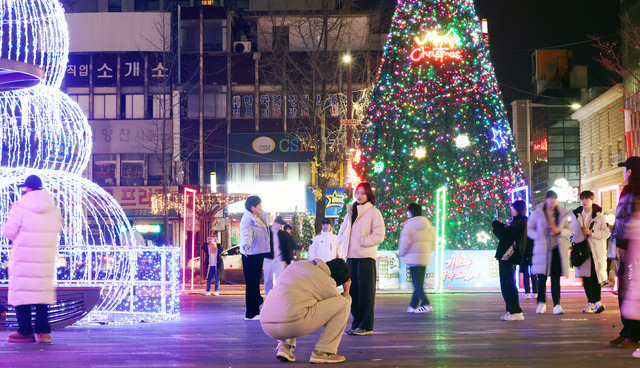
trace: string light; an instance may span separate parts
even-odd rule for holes
[[[43,69],[42,83],[30,88],[0,92],[0,222],[6,221],[10,205],[20,196],[19,185],[30,175],[38,175],[42,180],[44,189],[51,193],[62,215],[63,225],[59,240],[56,285],[61,286],[96,286],[101,288],[100,299],[85,321],[129,321],[174,319],[179,315],[179,249],[170,247],[133,248],[135,241],[128,219],[119,204],[101,187],[81,176],[89,162],[91,151],[91,129],[79,106],[59,89],[66,67],[69,39],[62,8],[56,0],[13,0],[0,3],[3,24],[0,30],[0,58],[33,65]],[[7,259],[9,255],[8,239],[1,237],[0,242],[0,259]],[[0,283],[7,283],[7,271],[0,266]]]
[[[69,48],[69,37],[67,24],[64,15],[64,11],[59,1],[49,0],[13,0],[0,2],[0,19],[2,19],[2,25],[0,41],[0,58],[16,61],[37,66],[44,71],[43,84],[59,89],[65,74]]]
[[[504,105],[486,45],[481,38],[481,28],[471,0],[399,0],[393,18],[388,40],[384,48],[378,79],[371,97],[371,104],[362,137],[362,155],[360,163],[355,165],[363,180],[370,182],[376,190],[377,202],[383,214],[388,231],[383,249],[397,249],[398,237],[408,201],[415,201],[424,206],[427,217],[436,214],[436,189],[447,187],[440,195],[442,214],[441,246],[447,249],[492,249],[497,245],[494,237],[483,243],[476,235],[490,226],[496,212],[508,213],[511,189],[524,183]],[[426,156],[417,155],[422,146],[425,150]],[[378,173],[379,162],[384,168]]]

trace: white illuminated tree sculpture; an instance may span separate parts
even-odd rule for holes
[[[95,320],[109,319],[111,314],[134,309],[133,305],[145,308],[145,303],[134,299],[133,283],[138,271],[133,260],[136,254],[122,250],[135,243],[131,233],[129,223],[122,208],[105,190],[81,176],[89,162],[91,151],[91,129],[79,106],[59,89],[65,72],[68,58],[69,37],[62,7],[56,0],[11,0],[0,2],[0,138],[0,222],[5,222],[10,205],[20,193],[17,186],[29,175],[37,175],[42,179],[44,188],[53,194],[63,215],[63,229],[59,244],[59,259],[66,264],[64,272],[58,272],[58,285],[73,286],[100,286],[102,291],[100,301],[90,316]],[[0,238],[0,246],[8,249],[7,238]]]

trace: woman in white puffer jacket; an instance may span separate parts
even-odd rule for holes
[[[35,342],[31,320],[31,309],[34,304],[36,311],[35,332],[38,336],[38,342],[51,343],[50,328],[47,317],[48,311],[47,304],[54,304],[56,300],[55,288],[53,284],[55,272],[55,257],[57,249],[58,238],[62,223],[61,216],[54,203],[52,196],[42,189],[42,183],[39,177],[33,175],[28,177],[23,185],[24,193],[20,199],[11,205],[7,219],[2,228],[2,235],[12,241],[9,262],[9,281],[8,304],[15,306],[19,327],[17,332],[9,336],[9,342]]]
[[[431,223],[423,214],[422,207],[416,203],[410,203],[408,209],[412,218],[405,222],[400,235],[399,244],[399,253],[401,262],[408,266],[414,290],[407,312],[412,313],[427,313],[433,310],[427,297],[424,291],[424,282],[426,266],[430,264],[431,254],[435,247],[435,230]]]
[[[363,182],[358,185],[354,193],[355,203],[347,205],[347,212],[342,223],[338,234],[340,250],[340,254],[346,255],[350,270],[352,282],[350,293],[352,299],[351,312],[354,318],[351,329],[346,332],[351,335],[371,335],[373,331],[376,282],[376,271],[377,247],[385,239],[385,224],[381,213],[375,206],[375,196],[369,184]]]

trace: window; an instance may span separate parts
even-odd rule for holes
[[[169,94],[164,94],[162,95],[154,95],[150,96],[150,100],[151,104],[150,109],[151,113],[151,117],[155,119],[164,118],[170,118],[172,113],[172,106],[171,99]]]
[[[116,186],[116,171],[117,159],[116,155],[106,154],[95,154],[93,160],[94,158],[93,169],[93,182],[101,186]]]
[[[289,26],[272,26],[273,46],[273,51],[280,50],[289,50]]]
[[[284,163],[259,163],[259,181],[284,181]]]
[[[231,182],[255,182],[255,178],[254,163],[231,163]]]
[[[124,112],[122,115],[127,119],[144,119],[144,95],[139,95],[122,95],[121,100]]]
[[[89,99],[89,95],[69,95],[70,98],[76,102],[77,102],[80,107],[85,115],[85,116],[89,116],[89,104],[90,106]]]
[[[159,0],[135,0],[135,11],[157,10],[160,10],[159,5]]]
[[[593,172],[595,171],[595,163],[594,154],[592,151],[591,154],[590,171]]]
[[[120,186],[143,186],[145,177],[144,173],[145,159],[145,154],[121,154],[120,180]]]
[[[604,166],[603,157],[603,150],[604,149],[600,148],[599,153],[599,170],[602,170]]]
[[[609,144],[608,157],[609,155],[609,166],[615,166],[615,158],[613,154],[613,151],[612,144]]]
[[[222,118],[226,117],[226,94],[222,93],[205,93],[204,98],[204,117],[209,118]],[[199,94],[190,94],[187,99],[187,117],[192,118],[199,118]]]
[[[583,174],[585,174],[586,176],[587,170],[587,166],[586,159],[587,161],[586,155],[582,157],[582,162],[583,166],[582,168]]]
[[[121,12],[121,10],[122,0],[109,0],[108,3],[108,11],[111,12]]]
[[[94,95],[94,104],[93,119],[116,119],[116,94],[110,94],[108,95]]]
[[[618,153],[617,154],[617,161],[618,163],[622,162],[623,146],[622,142],[620,139],[618,142],[617,149]]]

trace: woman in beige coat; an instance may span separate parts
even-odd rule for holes
[[[606,265],[607,260],[606,253],[606,242],[610,235],[610,232],[601,208],[597,205],[593,203],[595,196],[593,192],[589,191],[584,191],[580,193],[581,206],[573,211],[574,216],[571,216],[571,223],[574,230],[572,241],[578,243],[587,239],[589,246],[591,256],[582,265],[575,267],[575,277],[581,277],[583,280],[583,285],[588,301],[588,306],[582,311],[585,313],[601,313],[606,309],[601,302],[601,286],[607,278]]]
[[[354,195],[356,202],[347,206],[347,212],[345,216],[338,235],[341,255],[346,255],[351,274],[352,284],[350,291],[352,299],[351,312],[353,316],[352,328],[346,332],[351,335],[371,335],[373,330],[376,281],[376,269],[377,247],[385,239],[385,224],[381,213],[375,206],[375,196],[369,184],[363,182],[357,186]]]

